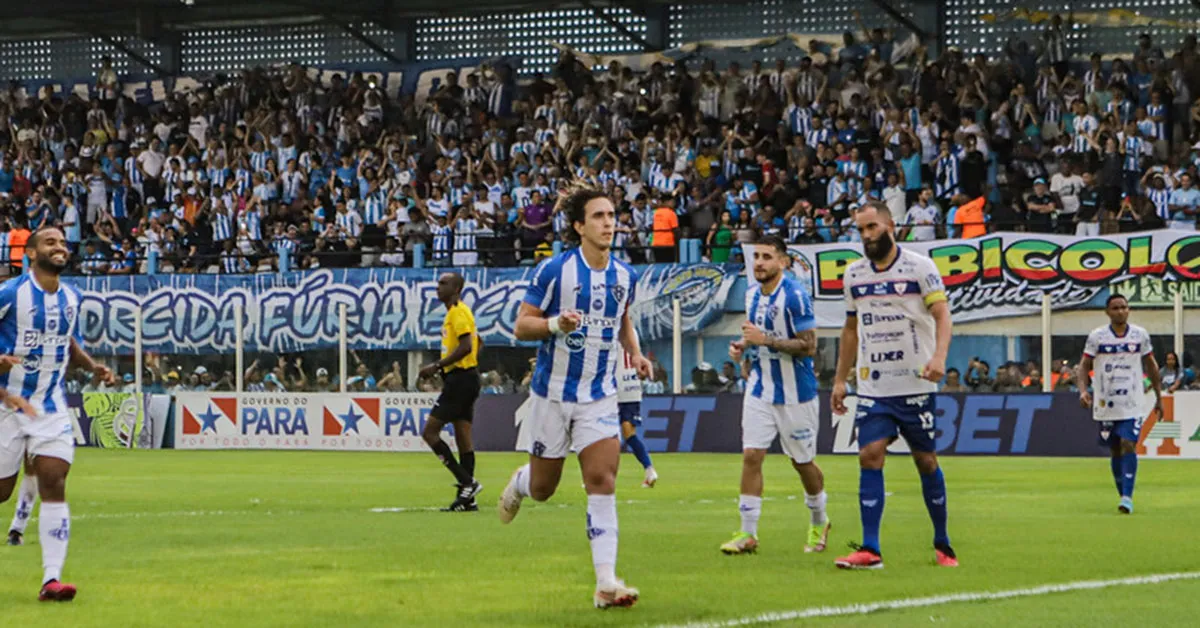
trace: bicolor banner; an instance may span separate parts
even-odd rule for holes
[[[1055,311],[1087,306],[1112,289],[1131,291],[1145,285],[1144,293],[1166,282],[1197,282],[1200,278],[1200,235],[1193,231],[1162,230],[1091,238],[1001,232],[978,239],[904,242],[902,246],[931,257],[941,271],[954,321],[963,322],[1040,313],[1043,293],[1050,294]],[[819,327],[841,327],[845,317],[843,278],[847,265],[863,256],[860,243],[791,245],[792,272],[805,283],[811,293]],[[1195,291],[1184,287],[1185,295]]]

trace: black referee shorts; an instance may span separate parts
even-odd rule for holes
[[[472,421],[475,403],[480,393],[480,382],[477,368],[451,369],[443,374],[443,389],[436,402],[431,412],[431,416],[444,423],[449,423],[455,421]]]

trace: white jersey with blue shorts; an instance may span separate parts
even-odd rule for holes
[[[847,316],[856,317],[858,325],[858,354],[856,366],[858,402],[855,420],[860,448],[881,439],[893,440],[900,434],[914,451],[934,452],[934,419],[936,384],[921,377],[924,368],[936,350],[936,323],[928,307],[947,299],[941,275],[935,263],[930,258],[900,247],[897,256],[888,268],[878,268],[866,257],[849,264],[843,279]]]
[[[643,394],[641,380],[633,365],[629,355],[622,350],[617,369],[617,396],[621,423],[629,423],[635,427],[640,426],[641,422],[640,408]]]
[[[35,416],[0,408],[0,478],[16,476],[25,455],[54,457],[73,463],[74,445],[73,422],[67,405],[64,382],[70,357],[70,340],[83,344],[79,322],[81,294],[63,281],[56,292],[50,293],[43,290],[29,273],[0,284],[0,355],[18,356],[22,361],[0,376],[0,384],[8,394],[25,398],[35,410]]]
[[[1088,336],[1085,343],[1084,355],[1093,359],[1093,419],[1100,423],[1100,439],[1103,444],[1112,444],[1113,437],[1137,442],[1146,409],[1146,397],[1143,383],[1144,377],[1143,358],[1153,352],[1150,335],[1144,328],[1128,323],[1124,332],[1119,336],[1110,325],[1095,328]]]
[[[809,463],[815,458],[819,408],[816,379],[811,357],[801,357],[760,346],[748,348],[745,358],[750,361],[750,374],[745,387],[742,417],[743,449],[768,449],[778,435],[785,453],[798,463]],[[747,290],[746,307],[748,320],[769,338],[790,339],[815,328],[815,319],[810,296],[797,279],[785,274],[770,294],[763,294],[760,285]]]
[[[637,275],[631,266],[610,256],[605,269],[591,269],[578,247],[542,261],[536,270],[523,302],[539,309],[547,318],[575,310],[583,315],[579,328],[569,333],[553,334],[540,344],[530,387],[530,454],[545,458],[564,458],[572,446],[579,451],[600,440],[617,437],[619,427],[617,366],[622,354],[618,334],[627,309],[633,301]]]

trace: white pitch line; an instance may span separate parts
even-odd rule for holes
[[[992,592],[977,592],[957,593],[917,598],[904,598],[895,600],[835,607],[814,607],[800,610],[765,613],[728,620],[704,621],[682,624],[663,624],[656,628],[723,628],[790,621],[809,618],[863,615],[879,611],[918,608],[961,602],[972,602],[1002,600],[1084,590],[1102,589],[1111,587],[1156,584],[1172,581],[1200,579],[1200,572],[1179,572],[1106,580],[1077,581],[1060,584],[1048,584],[1035,587]]]

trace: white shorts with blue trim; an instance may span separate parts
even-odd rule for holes
[[[769,449],[775,438],[779,437],[783,451],[794,461],[801,464],[812,462],[816,453],[819,424],[819,398],[796,404],[771,404],[748,393],[744,395],[742,418],[743,449]]]
[[[65,411],[31,418],[24,414],[5,411],[0,414],[0,479],[14,476],[18,473],[27,454],[32,457],[43,456],[57,458],[73,464],[75,447],[73,422],[70,413]]]
[[[528,402],[529,406],[525,421],[529,422],[529,453],[540,458],[558,459],[565,458],[570,450],[581,451],[595,443],[608,438],[618,438],[620,425],[618,402],[615,395],[587,403],[572,403],[552,401],[536,395],[531,395]]]

